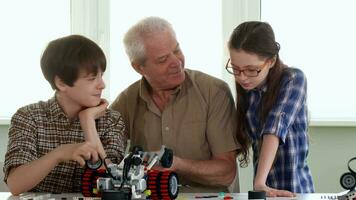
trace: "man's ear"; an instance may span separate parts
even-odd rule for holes
[[[55,85],[59,92],[60,91],[65,91],[68,86],[68,85],[63,82],[58,76],[55,76],[54,81]]]
[[[134,68],[136,72],[137,72],[143,76],[144,75],[144,71],[142,70],[143,66],[142,65],[137,63],[131,62],[132,67]]]

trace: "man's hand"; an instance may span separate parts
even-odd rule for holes
[[[152,168],[153,170],[164,171],[168,171],[166,170],[172,171],[176,171],[175,164],[178,162],[179,158],[180,157],[174,156],[173,155],[173,159],[172,164],[170,168],[165,168],[160,165],[160,161],[158,161]]]
[[[210,185],[218,185],[229,186],[235,178],[236,172],[236,151],[227,152],[215,155],[209,160],[194,160],[190,159],[182,158],[178,156],[174,156],[172,166],[169,168],[164,168],[155,166],[154,170],[155,169],[162,170],[171,170],[176,172],[176,173],[188,178],[193,181],[203,184]]]

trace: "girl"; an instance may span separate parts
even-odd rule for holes
[[[234,29],[228,43],[230,58],[226,65],[227,71],[234,75],[236,83],[238,122],[238,134],[246,134],[250,136],[253,150],[254,178],[254,189],[267,191],[267,196],[295,196],[295,193],[307,193],[314,192],[312,177],[306,161],[308,153],[307,117],[306,94],[306,78],[301,70],[289,67],[282,63],[278,55],[280,47],[276,41],[271,27],[268,23],[251,21],[243,23]]]

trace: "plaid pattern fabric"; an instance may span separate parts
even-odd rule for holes
[[[80,124],[79,119],[71,122],[69,120],[59,105],[54,97],[46,102],[41,102],[23,107],[18,110],[12,118],[9,133],[9,140],[7,150],[5,157],[4,170],[5,175],[4,179],[5,183],[11,168],[20,166],[40,158],[60,145],[63,144],[84,142],[84,136]],[[96,127],[101,140],[108,157],[115,163],[119,163],[123,157],[126,138],[124,134],[125,125],[121,116],[118,112],[107,109],[105,115],[96,120]],[[50,192],[54,193],[75,192],[79,192],[80,188],[81,176],[84,170],[79,164],[74,161],[69,161],[58,165],[36,186],[30,192]]]
[[[249,105],[246,115],[250,130],[249,134],[253,142],[252,146],[254,154],[253,162],[255,175],[257,171],[259,150],[262,140],[263,134],[273,134],[280,138],[280,142],[273,166],[268,175],[266,183],[270,187],[287,190],[298,193],[307,193],[314,192],[312,177],[306,162],[309,148],[307,131],[308,131],[306,97],[307,87],[306,78],[301,70],[293,68],[289,68],[282,79],[280,92],[274,105],[270,111],[264,124],[261,124],[259,118],[259,109],[261,100],[268,87],[266,84],[258,89],[251,90],[247,92]]]

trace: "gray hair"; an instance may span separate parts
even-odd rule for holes
[[[175,33],[170,23],[164,19],[157,17],[148,17],[141,20],[129,29],[125,35],[123,41],[125,46],[125,50],[131,62],[142,64],[145,62],[146,56],[145,48],[144,43],[144,39],[149,36],[167,30],[169,30],[175,38]]]

